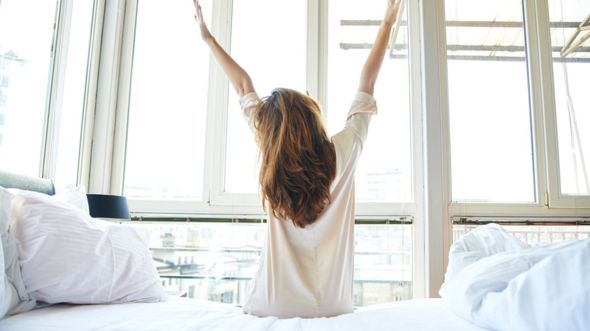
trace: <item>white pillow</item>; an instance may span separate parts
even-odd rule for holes
[[[71,186],[68,186],[63,189],[56,191],[58,192],[52,197],[60,201],[66,202],[77,207],[81,210],[88,214],[89,214],[89,206],[85,186],[79,186],[75,187]]]
[[[17,257],[17,246],[16,241],[9,230],[9,223],[11,212],[11,202],[13,195],[0,186],[0,319],[7,315],[14,314],[30,310],[35,306],[35,302],[26,291],[22,278]]]
[[[80,304],[116,303],[132,301],[152,302],[162,300],[164,296],[159,277],[148,248],[148,236],[146,232],[127,225],[122,225],[94,219],[79,209],[70,205],[40,193],[22,191],[12,199],[12,211],[14,226],[14,234],[19,243],[18,250],[23,279],[28,291],[35,299],[49,303],[58,303],[62,302]]]

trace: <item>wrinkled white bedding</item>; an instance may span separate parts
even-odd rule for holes
[[[141,331],[172,330],[204,330],[234,331],[238,330],[259,331],[275,330],[282,331],[300,330],[327,331],[358,331],[387,330],[430,331],[450,330],[455,331],[479,331],[484,330],[456,316],[445,306],[441,299],[410,300],[361,308],[353,313],[327,318],[300,319],[302,318],[278,319],[274,317],[257,317],[245,314],[237,306],[193,299],[179,298],[170,298],[168,302],[148,303],[134,303],[103,305],[56,305],[11,316],[0,321],[0,331],[55,331],[74,330],[78,331],[95,330]]]
[[[449,255],[449,266],[445,281],[440,291],[448,306],[459,316],[479,326],[499,330],[569,330],[590,330],[590,239],[539,247],[530,247],[507,234],[499,225],[491,224],[474,230],[453,245]]]

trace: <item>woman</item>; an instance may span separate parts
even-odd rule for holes
[[[201,8],[197,0],[193,0],[202,38],[228,77],[239,96],[243,112],[255,136],[262,158],[259,179],[264,206],[268,213],[268,231],[258,271],[243,309],[247,313],[260,316],[275,316],[280,318],[332,316],[352,312],[354,239],[354,172],[366,137],[371,116],[376,112],[376,104],[372,94],[388,43],[390,33],[400,7],[400,0],[388,0],[386,12],[373,47],[362,70],[358,90],[348,114],[344,129],[329,139],[324,128],[319,105],[310,97],[290,89],[277,88],[267,97],[259,100],[249,75],[227,54],[210,33],[203,19]]]

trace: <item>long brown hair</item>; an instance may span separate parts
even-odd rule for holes
[[[262,99],[252,118],[261,157],[260,182],[264,209],[267,202],[274,216],[283,219],[291,219],[295,225],[302,228],[314,222],[330,202],[330,186],[336,174],[336,156],[334,146],[327,136],[324,128],[319,105],[310,97],[290,89],[276,88],[269,97]]]

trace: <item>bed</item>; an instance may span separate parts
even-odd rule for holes
[[[177,297],[165,297],[147,242],[134,232],[134,228],[93,219],[87,213],[60,202],[44,203],[45,209],[36,210],[34,217],[22,217],[27,199],[34,201],[51,200],[55,190],[51,181],[12,175],[0,172],[0,233],[2,237],[0,263],[5,272],[0,282],[0,331],[20,330],[236,330],[456,330],[590,330],[590,239],[533,247],[511,236],[499,225],[491,224],[474,229],[452,245],[444,284],[439,292],[443,298],[403,301],[357,308],[353,313],[327,318],[304,319],[300,318],[281,319],[248,315],[234,305]],[[53,227],[67,230],[53,235],[54,245],[28,257],[26,234],[33,235],[32,249],[49,240],[44,231]],[[23,196],[6,198],[12,193],[2,187],[21,188]],[[21,298],[21,304],[2,311],[10,300]],[[69,243],[96,242],[100,246],[65,246]],[[6,288],[6,280],[18,279],[21,283]],[[44,273],[37,266],[61,266]],[[137,255],[128,255],[129,251],[121,248],[139,248]],[[101,285],[107,289],[108,296],[100,297]],[[44,218],[44,227],[26,227],[39,223]],[[93,260],[102,255],[113,258],[109,260]],[[104,251],[105,242],[117,244]],[[48,297],[44,291],[53,287],[55,291]],[[115,261],[120,252],[125,253],[123,260]],[[133,269],[134,264],[150,270]],[[64,219],[75,216],[75,220],[68,223]],[[79,281],[71,276],[83,277],[83,283]],[[11,220],[11,227],[8,231],[7,219]],[[136,289],[137,283],[146,285]],[[90,224],[87,230],[81,224]],[[106,254],[99,254],[101,248]]]
[[[38,304],[36,308],[30,311],[7,316],[0,320],[0,330],[6,331],[17,330],[132,330],[362,330],[484,330],[458,317],[446,307],[442,299],[429,299],[405,301],[357,308],[354,313],[328,318],[303,319],[299,318],[279,319],[272,317],[262,318],[244,314],[240,308],[233,305],[179,297],[169,297],[166,301],[151,303],[91,304]],[[53,195],[55,190],[50,180],[32,178],[0,172],[0,186],[7,188],[18,188]]]

